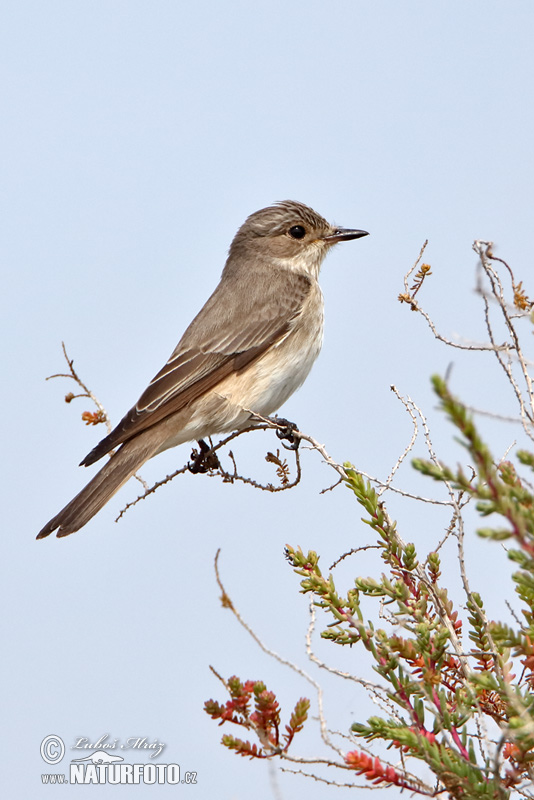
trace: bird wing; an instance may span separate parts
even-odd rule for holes
[[[245,280],[234,281],[230,278],[222,282],[189,327],[164,367],[155,376],[136,404],[123,418],[113,431],[98,444],[80,464],[86,466],[95,462],[111,450],[180,410],[212,389],[227,376],[240,371],[260,357],[265,351],[285,337],[299,315],[312,285],[308,277],[284,270],[277,273],[276,279],[268,283],[264,280],[259,284],[252,271]]]

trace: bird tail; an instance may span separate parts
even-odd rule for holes
[[[82,528],[113,496],[136,471],[157,451],[159,443],[154,441],[154,437],[148,437],[141,435],[124,444],[120,448],[91,480],[80,493],[43,527],[36,538],[41,539],[47,537],[57,529],[57,537],[64,537]]]

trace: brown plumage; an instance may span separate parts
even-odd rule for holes
[[[234,237],[219,285],[187,329],[165,366],[158,372],[136,404],[110,433],[80,462],[85,466],[91,465],[115,448],[119,448],[101,470],[73,500],[43,527],[37,538],[44,538],[57,529],[57,537],[65,536],[83,527],[148,459],[168,448],[182,443],[241,428],[249,424],[251,410],[263,415],[272,414],[304,381],[322,346],[323,300],[317,280],[322,261],[332,244],[366,235],[364,231],[336,228],[307,206],[290,200],[252,213]]]

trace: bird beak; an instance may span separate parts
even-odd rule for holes
[[[369,235],[367,231],[352,229],[348,229],[339,227],[335,229],[332,234],[322,237],[323,241],[332,244],[343,241],[347,241],[360,238]]]

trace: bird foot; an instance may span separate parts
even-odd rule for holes
[[[297,450],[300,444],[301,439],[298,433],[298,427],[295,423],[291,422],[286,419],[276,416],[269,419],[278,426],[284,426],[276,428],[276,435],[281,441],[283,448],[290,450]]]
[[[190,472],[194,474],[201,473],[205,473],[211,470],[219,469],[220,465],[219,459],[216,454],[204,440],[199,440],[198,442],[199,450],[193,449],[190,457],[193,461],[188,466]]]

